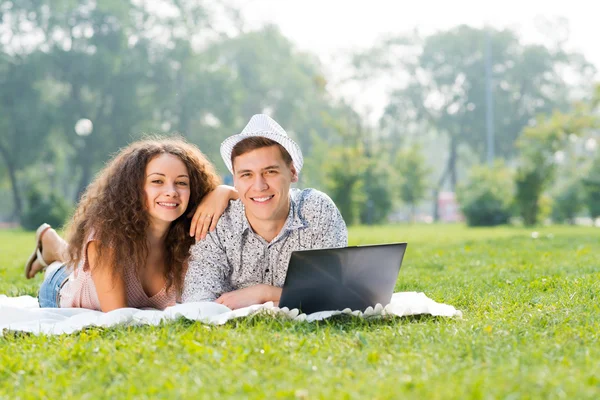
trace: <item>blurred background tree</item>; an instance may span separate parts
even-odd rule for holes
[[[461,205],[461,209],[469,226],[494,226],[508,223],[512,215],[512,210],[514,195],[514,181],[512,172],[502,161],[496,161],[493,166],[481,165],[476,165],[472,168],[466,181],[459,185],[457,194]]]
[[[521,218],[526,225],[534,225],[539,222],[540,202],[545,191],[549,190],[556,177],[557,165],[564,160],[566,148],[569,140],[576,140],[584,135],[587,131],[596,127],[598,123],[597,118],[592,114],[588,105],[584,103],[578,105],[572,112],[567,114],[557,111],[547,118],[540,117],[535,124],[524,129],[523,135],[519,139],[518,145],[520,152],[519,163],[517,168],[516,187],[516,202]]]
[[[393,37],[354,58],[357,79],[367,82],[385,75],[390,83],[388,104],[380,121],[381,128],[393,151],[411,136],[422,136],[424,131],[431,130],[446,143],[446,149],[442,156],[434,153],[433,158],[441,158],[444,163],[434,188],[434,199],[445,185],[454,192],[459,178],[460,148],[464,148],[482,162],[486,154],[486,78],[486,46],[490,46],[494,113],[493,125],[496,133],[494,143],[496,157],[512,159],[517,156],[514,144],[524,128],[539,114],[550,113],[554,110],[569,110],[571,93],[579,90],[581,86],[567,83],[559,71],[566,68],[570,71],[572,80],[584,86],[597,71],[580,54],[567,52],[558,45],[555,50],[539,45],[522,44],[516,33],[510,30],[478,29],[464,25],[423,38],[418,35]],[[432,214],[437,217],[437,207]]]
[[[584,202],[589,212],[589,216],[593,219],[600,218],[600,154],[597,155],[589,172],[583,182],[584,190]]]
[[[410,221],[415,222],[416,209],[417,205],[425,198],[427,189],[429,188],[428,176],[430,172],[426,165],[426,161],[419,145],[414,145],[399,150],[395,158],[395,168],[397,172],[398,180],[397,189],[401,200],[410,207]]]

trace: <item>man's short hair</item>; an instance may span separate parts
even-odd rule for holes
[[[293,163],[292,157],[284,147],[280,144],[273,140],[269,139],[265,137],[257,136],[249,137],[238,142],[233,148],[231,154],[231,158],[232,166],[235,158],[251,151],[266,147],[276,146],[279,148],[282,158],[286,164],[291,167]]]

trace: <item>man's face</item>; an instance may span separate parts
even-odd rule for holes
[[[240,198],[245,207],[247,217],[250,222],[273,221],[285,222],[289,212],[289,190],[292,182],[297,182],[298,177],[293,165],[287,165],[284,161],[278,146],[274,145],[257,149],[238,156],[233,160],[234,184],[239,193]]]

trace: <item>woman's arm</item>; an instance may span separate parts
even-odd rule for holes
[[[205,238],[209,230],[213,231],[216,227],[218,220],[224,212],[228,205],[230,200],[237,200],[239,196],[237,191],[234,187],[225,185],[219,185],[216,189],[206,195],[196,209],[191,223],[190,232],[190,236],[195,236],[197,241]]]
[[[106,265],[106,259],[112,259],[103,254],[103,260],[98,260],[98,245],[96,241],[91,241],[87,247],[87,258],[91,271],[92,279],[94,283],[102,311],[106,312],[121,308],[127,307],[126,289],[124,281],[121,276],[113,276],[113,270],[110,265]]]

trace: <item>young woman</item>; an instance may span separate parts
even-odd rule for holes
[[[26,264],[25,273],[28,279],[46,268],[46,274],[39,293],[40,307],[76,307],[107,311],[125,307],[163,309],[174,304],[182,289],[186,263],[194,238],[190,233],[190,213],[194,211],[203,218],[193,218],[201,237],[209,226],[214,226],[219,215],[225,208],[230,197],[236,197],[227,187],[213,193],[220,181],[213,166],[196,147],[180,139],[166,139],[151,139],[135,142],[118,153],[96,177],[84,194],[67,229],[67,241],[63,240],[49,225],[43,224],[36,233],[36,249]],[[196,211],[204,197],[212,192],[211,204]]]

